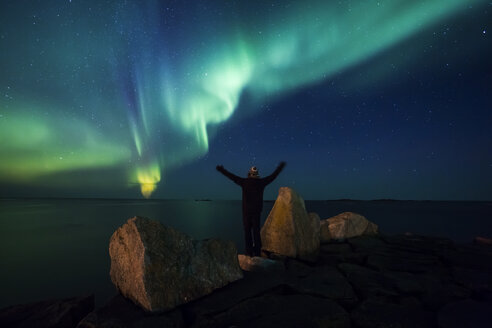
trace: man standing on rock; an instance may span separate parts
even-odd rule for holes
[[[225,169],[222,165],[218,165],[216,169],[237,184],[242,187],[242,199],[243,221],[245,240],[246,255],[251,256],[261,256],[260,218],[263,206],[263,196],[264,188],[276,178],[285,166],[286,162],[281,162],[272,174],[264,178],[260,178],[258,170],[254,165],[249,171],[247,178],[242,178],[235,175]]]

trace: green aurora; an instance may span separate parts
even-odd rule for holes
[[[139,183],[143,195],[149,198],[168,170],[206,155],[216,126],[232,117],[245,91],[257,103],[280,96],[290,91],[318,83],[354,66],[401,42],[422,30],[481,1],[459,0],[390,0],[329,2],[325,1],[296,2],[280,6],[260,5],[259,16],[245,5],[218,2],[220,15],[192,13],[181,24],[166,30],[166,17],[157,1],[115,3],[111,5],[85,2],[75,3],[46,2],[38,17],[23,14],[22,7],[13,8],[8,15],[4,10],[0,24],[2,35],[1,70],[0,87],[6,95],[0,99],[0,181],[19,183],[32,183],[58,173],[114,167],[127,174],[100,183],[114,183],[132,187]],[[249,115],[254,115],[257,106],[251,106]],[[384,72],[373,71],[374,77],[380,77]]]

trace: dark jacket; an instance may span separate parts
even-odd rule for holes
[[[263,206],[263,196],[264,188],[274,180],[282,170],[285,164],[280,164],[272,174],[264,178],[252,178],[254,177],[243,178],[239,177],[228,171],[222,166],[217,166],[217,170],[233,181],[235,183],[242,187],[242,203],[243,213],[254,214],[261,213]]]

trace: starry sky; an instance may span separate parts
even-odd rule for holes
[[[186,199],[240,199],[240,189],[214,170],[218,164],[243,177],[254,164],[263,176],[269,175],[280,161],[287,161],[287,167],[265,193],[265,199],[274,199],[280,186],[292,186],[306,199],[376,199],[383,198],[433,200],[492,200],[492,2],[476,0],[256,1],[121,1],[44,0],[40,1],[1,1],[0,6],[0,197],[84,197]]]

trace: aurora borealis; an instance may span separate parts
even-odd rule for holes
[[[213,174],[217,163],[239,174],[253,164],[266,174],[282,159],[290,163],[280,184],[293,185],[309,198],[491,199],[492,172],[491,63],[492,48],[489,33],[491,3],[477,0],[359,1],[195,1],[11,1],[0,4],[0,91],[0,168],[1,196],[41,196],[120,197],[205,198],[228,198],[234,190]]]

